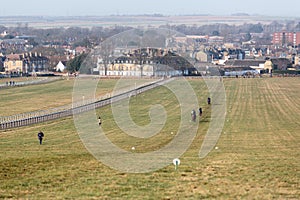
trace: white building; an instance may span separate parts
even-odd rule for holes
[[[66,68],[65,64],[61,61],[59,61],[59,62],[56,66],[56,71],[58,71],[62,72],[66,70]]]
[[[176,70],[171,67],[159,64],[153,63],[153,61],[147,60],[143,62],[143,64],[136,60],[132,60],[130,58],[126,59],[120,59],[113,62],[111,62],[105,65],[102,59],[98,59],[97,68],[93,69],[94,73],[99,73],[100,76],[126,76],[139,77],[143,76],[147,77],[160,76],[178,76],[183,74],[184,73],[180,70]]]

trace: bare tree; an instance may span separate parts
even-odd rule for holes
[[[113,41],[109,40],[107,40],[100,44],[100,46],[96,49],[95,53],[95,57],[96,56],[102,59],[104,67],[104,72],[105,76],[107,75],[108,67],[110,63],[112,63],[114,55],[114,46]]]

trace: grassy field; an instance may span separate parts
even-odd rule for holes
[[[197,93],[200,106],[204,108],[204,115],[199,124],[198,133],[191,146],[181,158],[179,169],[175,171],[172,164],[155,172],[134,174],[123,173],[112,169],[102,164],[89,154],[81,142],[74,126],[72,118],[67,118],[27,127],[9,130],[0,132],[0,198],[25,199],[155,199],[300,199],[300,152],[298,147],[300,140],[300,82],[299,78],[267,78],[265,79],[230,79],[224,80],[227,98],[227,114],[224,128],[216,149],[203,159],[198,159],[198,153],[209,125],[210,117],[210,108],[206,105],[207,91],[203,80],[190,80],[191,84]],[[132,111],[132,116],[135,122],[141,125],[149,123],[147,112],[150,102],[156,104],[163,104],[168,114],[168,118],[165,126],[161,133],[148,139],[137,139],[124,135],[114,122],[109,105],[96,111],[103,117],[103,128],[113,143],[129,151],[133,144],[137,150],[151,151],[160,148],[171,140],[173,136],[167,133],[176,129],[178,110],[176,99],[172,93],[162,87],[131,99]],[[43,145],[39,145],[36,135],[39,130],[43,130],[46,136]],[[55,94],[62,98],[68,97],[62,93]],[[35,89],[30,87],[33,91],[38,90],[43,91],[37,85]],[[38,102],[38,92],[32,100]],[[9,93],[6,98],[17,94]],[[23,94],[15,98],[21,98]]]
[[[31,85],[24,87],[16,87],[2,88],[0,91],[0,97],[1,103],[0,112],[2,116],[7,116],[22,113],[35,111],[53,108],[66,105],[72,103],[72,95],[74,83],[74,79],[63,79],[56,81],[45,84],[37,85]],[[115,84],[117,83],[118,79],[100,79],[102,80],[95,79],[98,83],[96,93],[96,97],[112,92]],[[154,81],[151,79],[143,81],[138,79],[133,79],[128,81],[128,85],[124,85],[124,89],[128,86],[132,86],[133,81],[137,83],[137,86],[145,82],[150,81]],[[22,78],[18,79],[0,79],[5,82],[11,80],[13,80],[17,82],[26,80],[26,78]],[[87,100],[89,97],[86,97]]]
[[[30,77],[19,77],[17,78],[0,78],[0,84],[6,84],[6,82],[14,81],[15,83],[29,81],[36,80],[36,78]]]

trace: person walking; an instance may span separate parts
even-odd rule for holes
[[[99,126],[101,126],[102,122],[102,120],[100,116],[99,115],[98,122]]]
[[[196,120],[196,111],[193,109],[191,112],[191,118],[194,123]]]
[[[43,136],[44,138],[44,134],[41,130],[38,134],[38,137],[40,145],[42,144]]]
[[[199,115],[201,118],[202,114],[202,108],[200,106],[199,111]]]
[[[211,103],[211,98],[209,96],[207,100],[208,105],[212,104]]]

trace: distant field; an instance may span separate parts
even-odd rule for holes
[[[222,23],[231,24],[258,23],[263,23],[261,24],[270,23],[273,21],[277,21],[293,19],[293,18],[284,17],[256,16],[249,15],[241,16],[225,16],[203,15],[189,15],[185,16],[183,15],[169,16],[155,15],[157,16],[147,15],[122,15],[120,16],[117,15],[113,16],[86,16],[82,17],[78,16],[60,17],[51,17],[43,16],[45,17],[24,16],[20,17],[18,16],[14,16],[0,17],[0,25],[12,27],[18,26],[19,23],[27,23],[29,27],[42,28],[49,28],[72,27],[76,26],[79,27],[94,27],[101,26],[106,27],[118,25],[130,26],[132,27],[145,26],[145,27],[149,25],[153,26],[157,26],[169,24],[173,24],[180,25],[178,24],[195,25],[213,24]]]
[[[218,149],[213,150],[207,157],[201,160],[197,156],[209,125],[210,117],[210,110],[206,103],[207,91],[203,80],[190,80],[191,84],[197,93],[200,105],[204,108],[204,116],[200,122],[197,135],[187,152],[181,158],[181,164],[176,172],[172,164],[164,168],[154,172],[142,174],[127,174],[113,170],[99,162],[87,152],[80,140],[71,117],[33,126],[19,128],[0,132],[0,198],[25,199],[121,199],[300,199],[300,153],[299,149],[300,137],[300,82],[299,78],[286,78],[238,79],[233,78],[224,80],[227,98],[227,113],[224,129],[217,145]],[[172,93],[164,88],[160,87],[130,100],[133,110],[131,114],[137,124],[146,124],[150,121],[147,112],[150,103],[163,105],[168,113],[168,120],[162,132],[151,138],[143,140],[130,137],[122,133],[115,123],[109,106],[96,110],[103,118],[103,128],[112,142],[127,150],[133,145],[138,149],[150,151],[160,148],[171,140],[173,136],[168,134],[176,128],[178,112],[177,102]],[[39,130],[43,130],[46,136],[44,144],[39,146],[36,135]],[[29,88],[33,91],[42,91],[43,85],[35,88]],[[68,94],[57,93],[61,99],[68,98]],[[37,103],[39,98],[36,94],[31,100]],[[6,96],[13,96],[13,93],[6,93]]]

